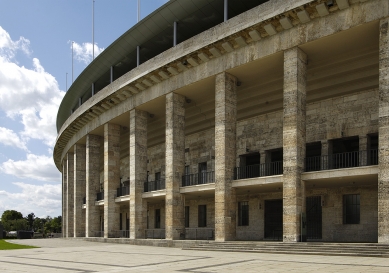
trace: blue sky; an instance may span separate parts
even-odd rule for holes
[[[68,88],[71,84],[72,76],[72,60],[71,41],[74,41],[74,80],[91,61],[92,47],[92,0],[0,0],[0,202],[0,216],[4,210],[13,209],[20,211],[24,216],[31,212],[40,217],[61,215],[61,174],[55,167],[52,157],[52,151],[56,136],[55,122],[59,105],[66,91],[66,73],[68,73]],[[137,22],[137,0],[95,0],[95,56],[109,45]],[[141,0],[141,18],[143,18],[169,0]]]

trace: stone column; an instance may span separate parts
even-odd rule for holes
[[[236,92],[237,78],[227,73],[221,73],[216,76],[215,83],[215,241],[224,241],[235,240],[236,236],[236,195],[235,190],[232,185],[236,156],[236,135],[237,97]]]
[[[95,237],[97,231],[100,231],[100,211],[98,206],[95,207],[96,195],[100,190],[100,146],[102,142],[102,137],[95,135],[87,135],[86,140],[86,237]]]
[[[142,197],[142,193],[144,189],[144,183],[147,178],[147,112],[135,109],[130,111],[130,132],[129,136],[130,174],[130,236],[131,239],[137,239],[144,238],[147,218],[147,202]]]
[[[185,166],[185,136],[184,132],[185,126],[185,111],[184,107],[185,99],[183,96],[173,93],[171,93],[166,96],[166,155],[165,160],[166,168],[165,172],[166,182],[166,200],[165,204],[166,208],[165,221],[166,235],[166,239],[171,240],[175,240],[180,239],[180,234],[184,234],[185,230],[184,211],[184,200],[179,190],[181,181]]]
[[[283,131],[283,242],[296,242],[301,241],[301,215],[303,207],[304,197],[303,185],[301,179],[301,175],[304,167],[306,132],[306,68],[307,56],[302,50],[297,47],[284,51],[284,81],[283,106],[284,110]]]
[[[62,237],[66,238],[67,236],[67,191],[67,159],[65,159],[63,160],[62,169],[63,167],[62,176]]]
[[[83,199],[86,195],[86,150],[85,145],[75,144],[74,147],[74,237],[85,237],[85,219],[82,206],[83,206]]]
[[[119,231],[120,217],[120,205],[115,203],[115,198],[120,179],[120,126],[115,124],[107,123],[104,126],[104,238],[108,238],[117,237]]]
[[[359,166],[365,166],[367,165],[368,151],[367,152],[368,140],[367,135],[360,135],[359,138]]]
[[[379,131],[379,143],[378,156],[379,160],[378,187],[378,243],[389,244],[389,30],[389,18],[385,18],[380,21],[379,53]]]
[[[66,200],[67,206],[67,211],[66,226],[67,230],[66,232],[67,236],[65,237],[74,237],[74,154],[72,153],[67,153],[67,202]]]

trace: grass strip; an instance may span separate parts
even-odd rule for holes
[[[0,250],[10,250],[19,249],[23,249],[38,248],[34,246],[30,246],[17,244],[10,243],[4,240],[0,240]]]

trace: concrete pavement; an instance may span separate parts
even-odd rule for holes
[[[170,248],[89,242],[78,240],[52,239],[35,239],[15,241],[19,243],[42,247],[34,249],[0,251],[0,272],[139,272],[200,272],[204,273],[217,272],[316,272],[389,272],[389,259],[383,258],[293,255],[246,253],[195,251],[182,250],[178,248]]]

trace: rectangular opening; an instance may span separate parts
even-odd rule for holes
[[[198,208],[198,227],[206,227],[207,225],[207,224],[206,217],[207,219],[206,210],[206,205],[199,205]]]
[[[185,206],[185,227],[189,227],[189,206]]]
[[[317,171],[321,170],[321,154],[322,146],[321,142],[314,142],[312,143],[307,143],[306,146],[306,150],[305,167],[305,171],[309,172],[312,171]]]
[[[249,224],[249,206],[248,201],[238,202],[238,225],[241,226],[248,226]]]
[[[343,224],[359,224],[360,222],[360,195],[358,194],[349,194],[343,196]]]
[[[155,228],[160,228],[161,220],[160,213],[160,209],[156,209],[155,212]]]

